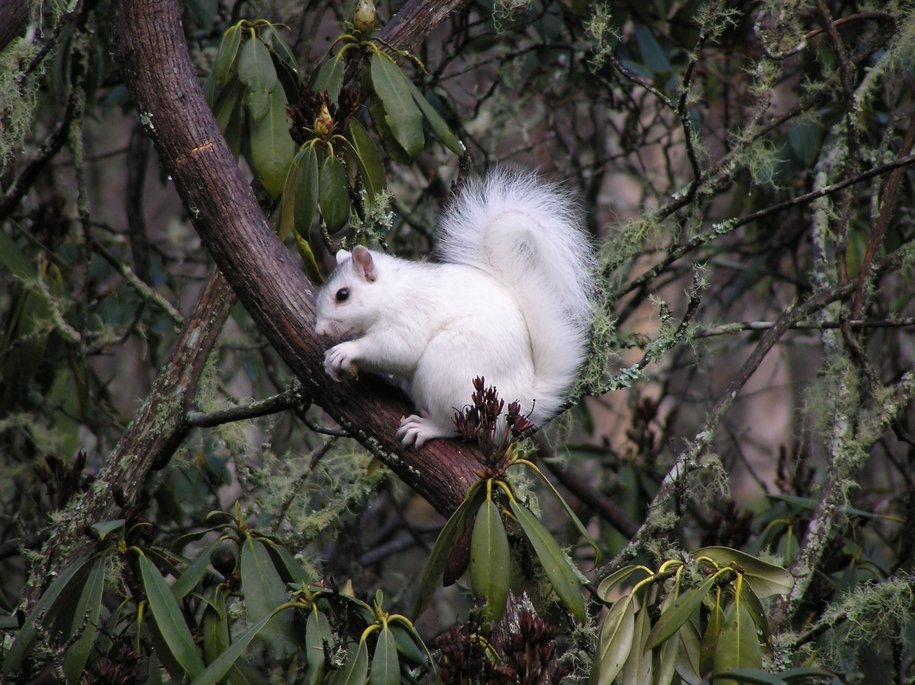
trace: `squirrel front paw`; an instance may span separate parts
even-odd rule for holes
[[[324,367],[327,374],[336,381],[342,381],[341,373],[345,373],[352,378],[356,377],[358,371],[356,361],[358,354],[358,344],[354,341],[345,341],[332,347],[325,352],[324,363]]]
[[[435,438],[450,437],[456,434],[453,427],[443,427],[434,420],[427,416],[411,415],[403,419],[396,433],[401,439],[403,444],[408,446],[414,444],[419,449],[427,441]]]

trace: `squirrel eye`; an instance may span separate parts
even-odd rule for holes
[[[348,288],[344,287],[339,289],[335,294],[335,298],[336,302],[340,303],[344,302],[348,299],[350,292]]]

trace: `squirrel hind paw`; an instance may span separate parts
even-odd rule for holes
[[[403,444],[408,446],[414,444],[416,448],[420,448],[428,441],[435,438],[453,437],[456,433],[453,427],[443,427],[433,419],[427,416],[411,415],[403,419],[395,434],[400,437]]]

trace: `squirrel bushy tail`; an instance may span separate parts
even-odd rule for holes
[[[476,267],[498,279],[516,298],[528,327],[536,380],[534,413],[531,418],[538,425],[553,416],[560,408],[586,354],[593,307],[594,269],[592,250],[582,226],[582,215],[576,200],[559,186],[529,171],[509,168],[492,171],[482,181],[466,183],[442,217],[438,233],[438,252],[442,261]],[[504,397],[507,403],[516,398]]]

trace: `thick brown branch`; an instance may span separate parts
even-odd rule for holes
[[[333,418],[443,513],[457,507],[473,479],[476,462],[467,447],[437,440],[419,452],[402,448],[393,433],[406,406],[389,387],[367,380],[358,384],[335,384],[324,374],[322,342],[314,338],[314,289],[272,232],[248,184],[227,147],[200,90],[185,44],[178,5],[174,0],[128,0],[118,5],[119,49],[125,77],[165,167],[169,170],[202,238],[220,269],[215,271],[179,337],[149,396],[99,473],[95,487],[75,505],[64,523],[56,528],[44,549],[43,562],[33,566],[30,599],[34,601],[43,577],[49,577],[71,559],[83,530],[91,523],[116,517],[119,506],[133,503],[149,471],[168,460],[192,428],[187,416],[196,395],[197,381],[235,298],[223,273],[229,274],[233,287],[259,327],[303,383],[303,393],[326,410]]]
[[[120,57],[129,84],[155,142],[164,166],[168,169],[202,239],[258,327],[303,384],[304,392],[410,485],[445,513],[457,505],[472,480],[475,463],[466,447],[439,441],[420,450],[403,449],[393,433],[408,406],[393,400],[388,387],[370,382],[335,384],[322,372],[324,343],[313,336],[315,287],[303,277],[301,269],[273,233],[222,137],[197,82],[184,41],[177,4],[169,0],[150,2],[130,0],[120,3],[118,15]]]
[[[400,49],[411,49],[422,42],[453,12],[466,3],[466,0],[408,0],[401,9],[391,20],[384,29],[380,36],[385,42]]]
[[[80,551],[78,540],[86,528],[94,522],[115,518],[119,503],[128,504],[134,502],[149,472],[171,456],[187,435],[189,427],[184,419],[187,403],[193,401],[201,372],[229,313],[232,294],[223,278],[216,272],[208,283],[174,346],[170,359],[155,381],[141,408],[110,455],[95,481],[93,488],[78,500],[45,544],[42,562],[35,565],[31,571],[33,582],[29,590],[29,600],[34,601],[42,589],[40,579],[50,577]]]

